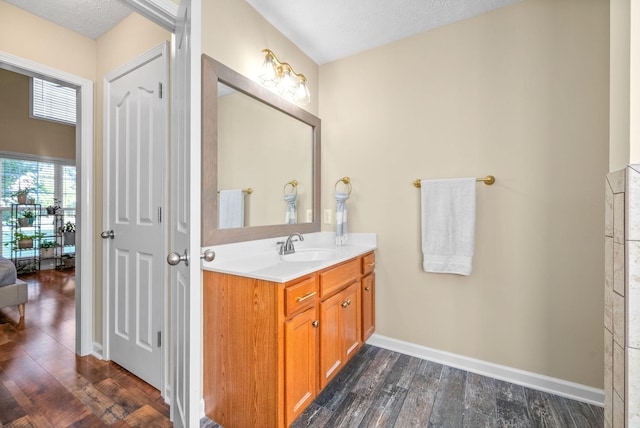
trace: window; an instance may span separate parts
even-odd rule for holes
[[[64,211],[64,221],[75,223],[76,199],[76,168],[73,161],[7,153],[0,152],[0,212],[2,221],[0,223],[0,237],[2,241],[1,252],[4,257],[11,258],[12,246],[3,244],[11,241],[11,205],[17,201],[13,195],[19,189],[30,188],[29,197],[35,198],[35,204],[41,204],[43,212],[50,205],[54,205],[56,199]],[[42,234],[53,235],[55,231],[52,217],[42,217]],[[75,248],[65,248],[65,251],[75,251]]]
[[[31,80],[31,117],[53,121],[65,124],[76,125],[76,89],[61,85],[34,77]]]

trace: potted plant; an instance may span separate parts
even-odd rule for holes
[[[18,204],[26,204],[28,194],[31,188],[27,187],[23,189],[20,189],[12,194],[12,196],[16,197],[17,199]]]
[[[14,240],[6,244],[14,243],[14,249],[22,249],[33,248],[33,241],[36,237],[35,235],[27,234],[20,232],[16,232],[14,236]]]
[[[59,200],[54,198],[54,204],[46,207],[46,211],[48,215],[55,215],[61,207],[60,206],[60,202]]]
[[[50,258],[54,257],[55,253],[55,249],[58,245],[55,241],[51,240],[45,240],[40,243],[40,258]]]
[[[62,227],[62,231],[64,239],[64,245],[75,245],[75,224],[69,221]]]
[[[18,220],[20,226],[22,227],[32,225],[34,222],[36,214],[33,210],[27,209],[22,212],[23,217],[19,219]]]
[[[63,266],[61,267],[68,268],[74,267],[75,257],[74,255],[70,254],[65,254],[61,257],[63,264]]]

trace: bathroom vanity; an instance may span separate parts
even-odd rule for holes
[[[209,418],[226,427],[288,427],[339,372],[375,330],[375,238],[371,241],[333,249],[327,246],[306,248],[298,243],[295,257],[279,256],[273,243],[263,243],[267,248],[248,257],[242,249],[225,258],[224,250],[216,247],[217,262],[203,263],[203,303],[204,385],[205,412]]]
[[[375,283],[374,274],[376,239],[375,234],[349,234],[349,243],[336,248],[334,232],[320,232],[320,160],[321,120],[209,57],[202,55],[202,229],[201,244],[204,250],[215,250],[215,260],[203,262],[203,392],[206,416],[227,428],[288,427],[339,372],[375,330]],[[221,227],[219,219],[219,192],[228,189],[240,189],[253,188],[248,204],[239,211],[245,215],[241,227]],[[296,222],[285,222],[283,194],[295,182],[298,214]],[[294,236],[303,242],[295,242],[295,252],[286,253]]]

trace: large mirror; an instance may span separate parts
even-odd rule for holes
[[[320,193],[320,119],[207,56],[203,55],[202,64],[202,246],[206,246],[287,235],[294,232],[306,233],[320,231]]]

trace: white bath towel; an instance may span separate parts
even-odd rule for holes
[[[425,272],[446,273],[469,275],[472,269],[472,258],[474,253],[476,198],[476,178],[462,178],[458,179],[421,180],[422,231],[423,268]]]
[[[227,228],[244,227],[244,192],[240,189],[235,189],[233,190],[221,190],[219,194],[219,228]]]

